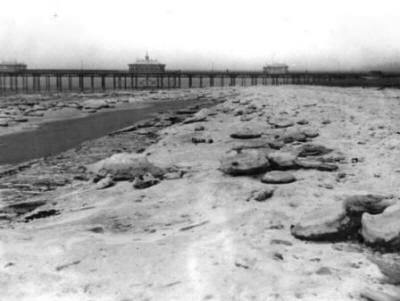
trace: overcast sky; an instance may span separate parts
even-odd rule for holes
[[[170,69],[198,68],[207,69],[257,69],[266,63],[288,63],[292,69],[304,70],[323,69],[336,69],[347,70],[394,64],[400,65],[400,1],[382,0],[377,1],[325,0],[125,0],[0,0],[0,60],[16,60],[25,62],[32,68],[62,67],[109,68],[127,68],[127,64],[143,56],[147,49],[151,56],[167,64]]]

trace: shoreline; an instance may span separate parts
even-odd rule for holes
[[[52,95],[33,95],[27,94],[3,96],[0,105],[0,140],[2,136],[28,131],[33,131],[44,124],[58,121],[79,119],[98,114],[122,110],[127,110],[146,107],[155,103],[171,100],[171,95],[183,100],[185,96],[196,91],[201,95],[207,94],[210,89],[181,89],[179,90],[134,91],[130,92],[122,91],[114,91],[106,93],[86,93],[82,94],[72,93],[67,93]],[[22,105],[27,106],[23,104],[28,102],[30,106],[37,109],[32,113],[38,112],[40,116],[30,116],[31,110],[27,113],[23,111],[15,112],[13,107]],[[19,118],[20,116],[28,121],[12,121],[10,125],[6,126],[2,126],[1,121],[7,119]],[[12,114],[8,115],[11,111]]]

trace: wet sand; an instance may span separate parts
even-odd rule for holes
[[[23,131],[12,134],[0,136],[0,165],[5,164],[14,164],[37,158],[51,156],[76,146],[85,141],[98,138],[111,132],[128,126],[158,114],[171,112],[175,110],[193,105],[201,105],[203,102],[196,100],[186,100],[154,101],[155,100],[144,103],[127,105],[121,105],[113,109],[97,113],[82,117],[77,117],[66,119],[66,115],[60,116],[54,121],[41,122],[39,126],[28,131]]]
[[[171,91],[162,90],[148,91],[116,91],[108,93],[68,93],[36,95],[34,94],[2,96],[0,104],[0,136],[12,134],[27,131],[31,131],[46,123],[88,117],[99,113],[120,110],[138,109],[148,107],[150,103],[168,101],[180,101],[187,100],[187,96],[196,89],[183,89]],[[196,97],[201,97],[202,93],[199,89]]]

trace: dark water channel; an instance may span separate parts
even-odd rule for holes
[[[198,100],[187,100],[183,101],[163,101],[150,103],[145,107],[130,108],[99,113],[80,118],[45,123],[35,130],[0,136],[0,165],[5,164],[14,164],[33,159],[57,154],[64,151],[77,146],[81,143],[88,140],[98,138],[118,129],[131,125],[136,122],[149,118],[154,114],[176,110],[196,104],[201,104],[202,102]]]

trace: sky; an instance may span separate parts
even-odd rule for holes
[[[271,63],[287,63],[292,70],[357,70],[400,67],[400,0],[332,0],[136,0],[0,0],[0,61],[18,60],[27,63],[29,68],[97,68],[126,69],[128,64],[145,55],[146,51],[153,57],[166,64],[168,69],[260,69],[263,65]]]

